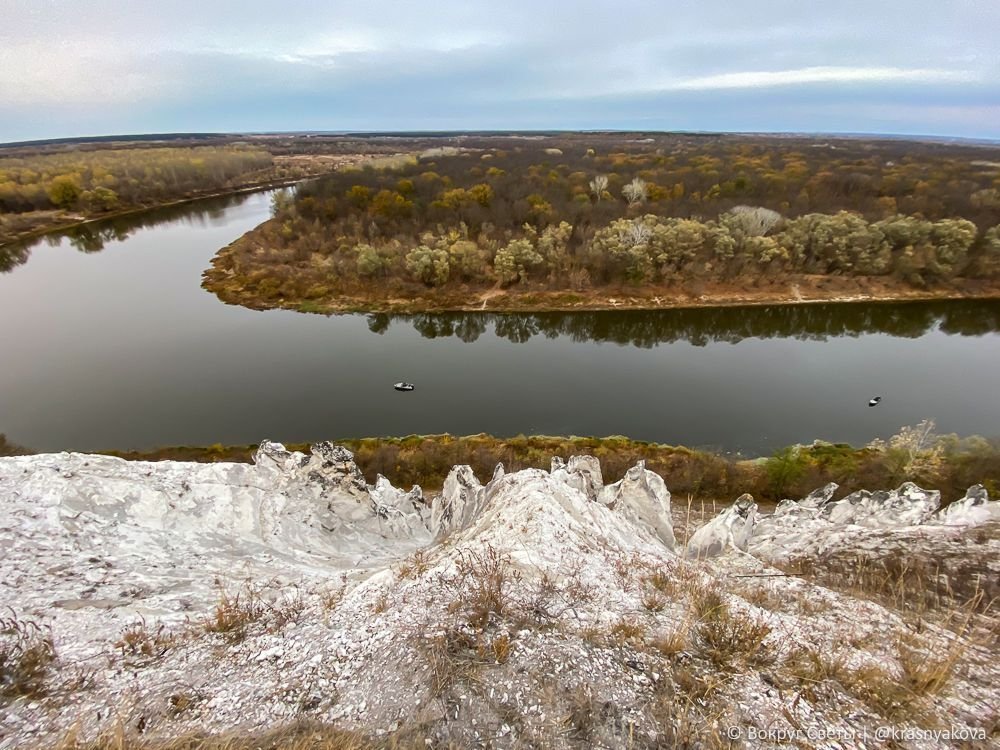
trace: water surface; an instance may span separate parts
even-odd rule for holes
[[[967,302],[526,315],[321,316],[284,311],[259,312],[224,304],[200,288],[200,277],[215,252],[269,216],[270,194],[261,193],[180,206],[53,236],[0,257],[0,433],[37,450],[141,449],[174,444],[247,443],[266,438],[290,441],[418,433],[627,435],[639,439],[758,453],[817,438],[861,444],[929,416],[944,432],[1000,434],[1000,400],[996,396],[1000,358],[1000,302]],[[391,390],[398,379],[416,383],[412,394]],[[878,408],[866,407],[872,395],[884,396]]]

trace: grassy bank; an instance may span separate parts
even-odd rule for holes
[[[1000,441],[935,435],[931,423],[905,429],[887,442],[858,448],[845,444],[818,443],[785,448],[766,458],[750,460],[682,447],[621,438],[526,436],[499,438],[483,434],[467,436],[437,435],[340,439],[334,441],[350,449],[367,480],[372,483],[379,472],[398,486],[418,484],[426,490],[439,490],[452,465],[469,464],[482,481],[488,480],[499,461],[509,470],[550,467],[552,457],[586,454],[600,458],[606,483],[616,480],[638,460],[645,460],[648,468],[662,475],[677,499],[725,502],[742,493],[751,492],[759,501],[777,501],[786,497],[798,498],[829,481],[839,483],[838,497],[860,489],[883,489],[909,480],[941,491],[943,504],[959,499],[970,485],[983,482],[991,493],[1000,493]],[[105,453],[133,460],[250,461],[256,445],[224,446],[219,444],[206,447],[179,446],[140,452],[109,451]],[[308,452],[307,443],[290,443],[288,448]]]

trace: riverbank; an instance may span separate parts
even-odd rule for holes
[[[236,186],[231,189],[208,191],[173,200],[150,203],[115,211],[95,213],[85,216],[77,213],[54,211],[37,212],[23,215],[8,215],[0,218],[0,248],[10,244],[32,240],[51,233],[64,231],[94,223],[122,217],[140,214],[147,211],[192,203],[203,200],[244,194],[291,186],[306,180],[320,177],[329,172],[300,177],[263,181]],[[9,229],[10,225],[23,220],[29,222],[31,226],[21,229]]]
[[[831,481],[839,484],[838,498],[869,485],[890,486],[909,478],[941,490],[943,505],[961,497],[970,485],[983,481],[991,493],[1000,492],[1000,445],[980,438],[959,439],[954,436],[932,437],[911,455],[897,437],[885,445],[860,447],[818,441],[809,446],[789,446],[768,457],[754,458],[636,440],[622,436],[596,437],[521,436],[500,438],[485,434],[462,436],[443,434],[338,439],[334,442],[349,449],[366,479],[373,484],[380,473],[398,486],[418,485],[429,491],[439,490],[453,465],[466,464],[485,482],[499,462],[507,469],[550,468],[553,456],[592,455],[613,475],[622,474],[641,459],[653,471],[667,478],[676,497],[690,497],[695,503],[727,502],[742,492],[750,492],[760,501],[775,502],[790,496],[801,496]],[[215,446],[176,446],[147,451],[100,451],[123,459],[149,461],[250,462],[258,445]],[[287,448],[308,453],[309,443],[289,443]]]
[[[956,300],[1000,300],[1000,279],[955,279],[922,288],[911,287],[888,277],[845,277],[821,275],[798,275],[774,281],[684,283],[671,286],[620,286],[589,289],[584,291],[462,286],[430,289],[423,285],[385,279],[377,287],[331,292],[321,284],[311,285],[306,297],[281,295],[281,286],[245,284],[245,279],[233,272],[235,255],[244,252],[240,240],[219,251],[204,274],[202,286],[224,302],[256,310],[283,309],[322,314],[349,313],[517,312],[524,313],[630,310],[657,310],[869,302],[879,303]]]

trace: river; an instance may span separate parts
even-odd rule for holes
[[[216,251],[269,217],[270,193],[264,192],[170,207],[54,235],[0,255],[0,433],[35,450],[146,449],[165,445],[257,442],[264,438],[293,441],[417,433],[611,435],[760,455],[791,443],[821,439],[862,444],[929,417],[937,421],[939,431],[991,435],[1000,434],[1000,302],[975,302],[786,306],[738,309],[526,315],[328,316],[281,311],[260,312],[223,304],[200,287],[200,276]],[[416,391],[398,394],[391,385],[400,379],[416,383]],[[866,405],[875,394],[884,398],[875,409]]]

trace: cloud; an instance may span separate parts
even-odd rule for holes
[[[798,0],[759,0],[751,5],[718,0],[666,4],[657,0],[578,0],[572,4],[546,4],[531,0],[440,0],[429,5],[402,0],[372,0],[366,3],[254,0],[89,0],[86,15],[70,0],[6,0],[0,32],[0,141],[92,133],[182,130],[363,129],[534,127],[678,127],[702,129],[827,129],[831,123],[854,132],[903,125],[911,132],[1000,134],[1000,123],[963,115],[1000,105],[1000,51],[994,36],[1000,24],[1000,4],[969,0],[943,4],[935,0],[844,0],[832,5],[805,4]],[[820,114],[819,106],[833,108],[837,117]]]
[[[918,83],[971,82],[978,80],[977,74],[967,70],[947,70],[922,68],[910,69],[891,67],[851,67],[819,66],[789,70],[767,71],[740,71],[687,79],[663,85],[662,90],[701,90],[755,88],[826,83],[873,83],[896,82]]]

